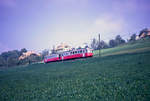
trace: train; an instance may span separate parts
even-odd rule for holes
[[[92,57],[93,55],[93,50],[89,48],[84,48],[80,49],[76,49],[72,50],[59,53],[55,54],[52,54],[44,57],[44,63],[54,62],[68,60],[72,59],[83,58]]]

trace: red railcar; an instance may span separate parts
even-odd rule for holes
[[[45,63],[57,61],[60,61],[72,59],[81,58],[92,57],[93,55],[93,54],[92,50],[88,48],[83,48],[85,49],[78,49],[64,52],[56,54],[53,54],[45,57],[44,60]]]

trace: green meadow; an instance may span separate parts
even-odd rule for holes
[[[57,62],[54,62],[46,64],[33,64],[25,66],[21,66],[8,68],[0,68],[0,101],[149,101],[150,99],[150,39],[142,39],[144,40],[139,40],[135,42],[131,42],[114,48],[105,49],[101,50],[101,54],[99,58],[98,51],[94,51],[94,57],[90,58],[85,58],[73,60]]]

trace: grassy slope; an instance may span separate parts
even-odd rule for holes
[[[107,56],[114,55],[123,54],[134,53],[145,52],[150,51],[150,39],[148,38],[145,39],[136,41],[137,42],[132,42],[122,45],[119,46],[114,48],[105,49],[101,50],[101,56]],[[99,52],[98,50],[96,51],[94,51],[95,56],[98,56]]]
[[[100,101],[145,101],[150,99],[150,62],[149,64],[150,57],[150,53],[149,49],[144,49],[146,50],[137,53],[123,54],[123,53],[112,56],[115,51],[116,52],[128,50],[132,49],[138,49],[146,47],[150,47],[150,43],[146,39],[144,47],[141,42],[133,43],[115,48],[104,50],[102,50],[106,52],[104,57],[104,54],[102,58],[96,57],[85,59],[74,60],[61,62],[56,62],[48,64],[37,64],[31,65],[21,68],[22,67],[17,67],[5,69],[0,69],[0,101],[41,101]]]

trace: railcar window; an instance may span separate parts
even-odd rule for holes
[[[74,50],[73,53],[74,55]]]
[[[82,53],[82,50],[80,50],[80,53]]]
[[[67,51],[66,56],[70,54],[68,53]]]
[[[77,52],[78,51],[75,51],[75,55]]]

